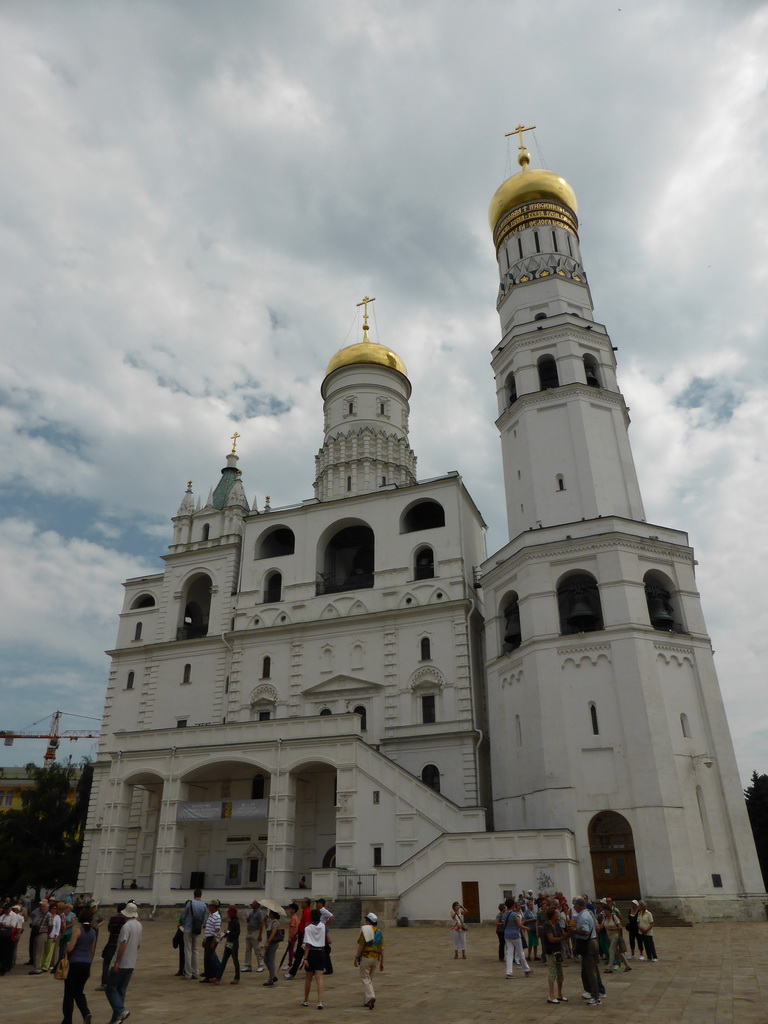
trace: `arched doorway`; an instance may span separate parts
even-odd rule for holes
[[[588,832],[594,882],[594,893],[596,897],[610,896],[615,900],[639,899],[640,895],[632,829],[628,821],[620,814],[610,811],[603,811],[594,816],[589,825]]]

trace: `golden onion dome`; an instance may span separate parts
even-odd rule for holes
[[[368,338],[368,326],[366,323],[363,328],[363,341],[343,348],[336,352],[329,361],[326,371],[326,376],[335,370],[345,366],[363,364],[381,365],[400,372],[403,376],[407,376],[407,371],[405,365],[398,355],[388,348],[382,345],[370,342]]]
[[[577,213],[577,200],[573,190],[566,180],[553,172],[539,168],[529,170],[530,154],[523,149],[518,157],[522,170],[504,181],[492,198],[489,209],[489,223],[493,232],[502,217],[516,206],[533,201],[552,201],[567,207],[575,214]]]

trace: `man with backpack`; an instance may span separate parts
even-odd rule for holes
[[[199,939],[203,929],[207,908],[201,898],[202,890],[196,889],[191,900],[186,901],[181,918],[184,933],[185,979],[198,979],[199,974],[198,961],[198,947]]]

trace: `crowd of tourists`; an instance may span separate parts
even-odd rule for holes
[[[324,899],[303,898],[284,907],[267,898],[255,899],[245,911],[231,905],[223,911],[218,899],[204,900],[199,888],[185,903],[174,926],[171,943],[178,951],[178,979],[212,985],[240,983],[243,972],[264,973],[264,988],[304,976],[302,1007],[308,1007],[314,987],[317,1010],[324,1009],[324,979],[333,974],[331,913]],[[586,894],[569,902],[561,893],[535,896],[530,890],[499,904],[495,925],[498,958],[507,980],[532,977],[537,962],[546,970],[549,1004],[565,1003],[563,965],[569,960],[580,965],[582,996],[589,1006],[601,1006],[609,974],[632,971],[631,960],[657,962],[653,933],[654,920],[644,901],[632,900],[626,919],[610,896],[592,902]],[[69,904],[47,896],[34,907],[26,900],[4,900],[0,915],[0,976],[12,970],[22,949],[26,954],[30,977],[52,974],[64,981],[62,1024],[71,1024],[76,1006],[86,1024],[92,1024],[85,988],[95,960],[102,959],[96,990],[104,993],[112,1011],[110,1024],[120,1024],[131,1015],[125,1004],[128,988],[136,963],[143,932],[135,902],[119,903],[107,917],[87,895]],[[374,973],[384,970],[384,939],[376,913],[369,912],[362,921],[353,963],[360,973],[365,1008],[373,1009],[375,1002]],[[453,958],[467,960],[467,909],[456,900],[450,909]],[[105,937],[98,958],[96,950],[99,933]]]

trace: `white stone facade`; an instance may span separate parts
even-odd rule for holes
[[[502,340],[493,352],[510,543],[487,559],[483,520],[456,473],[419,483],[408,439],[411,387],[399,358],[363,343],[336,354],[323,384],[324,442],[316,458],[315,497],[287,509],[250,509],[233,453],[204,505],[187,488],[174,522],[163,573],[127,581],[109,681],[80,884],[108,902],[134,876],[147,902],[178,904],[195,885],[242,904],[264,889],[281,901],[295,893],[302,874],[324,896],[375,895],[412,920],[433,920],[436,905],[474,901],[475,917],[492,918],[503,895],[527,887],[647,898],[689,919],[760,916],[762,886],[695,581],[693,554],[683,533],[645,523],[610,337],[594,320],[572,212],[563,206],[552,225],[552,200],[539,218],[535,204],[523,204],[498,222]]]

